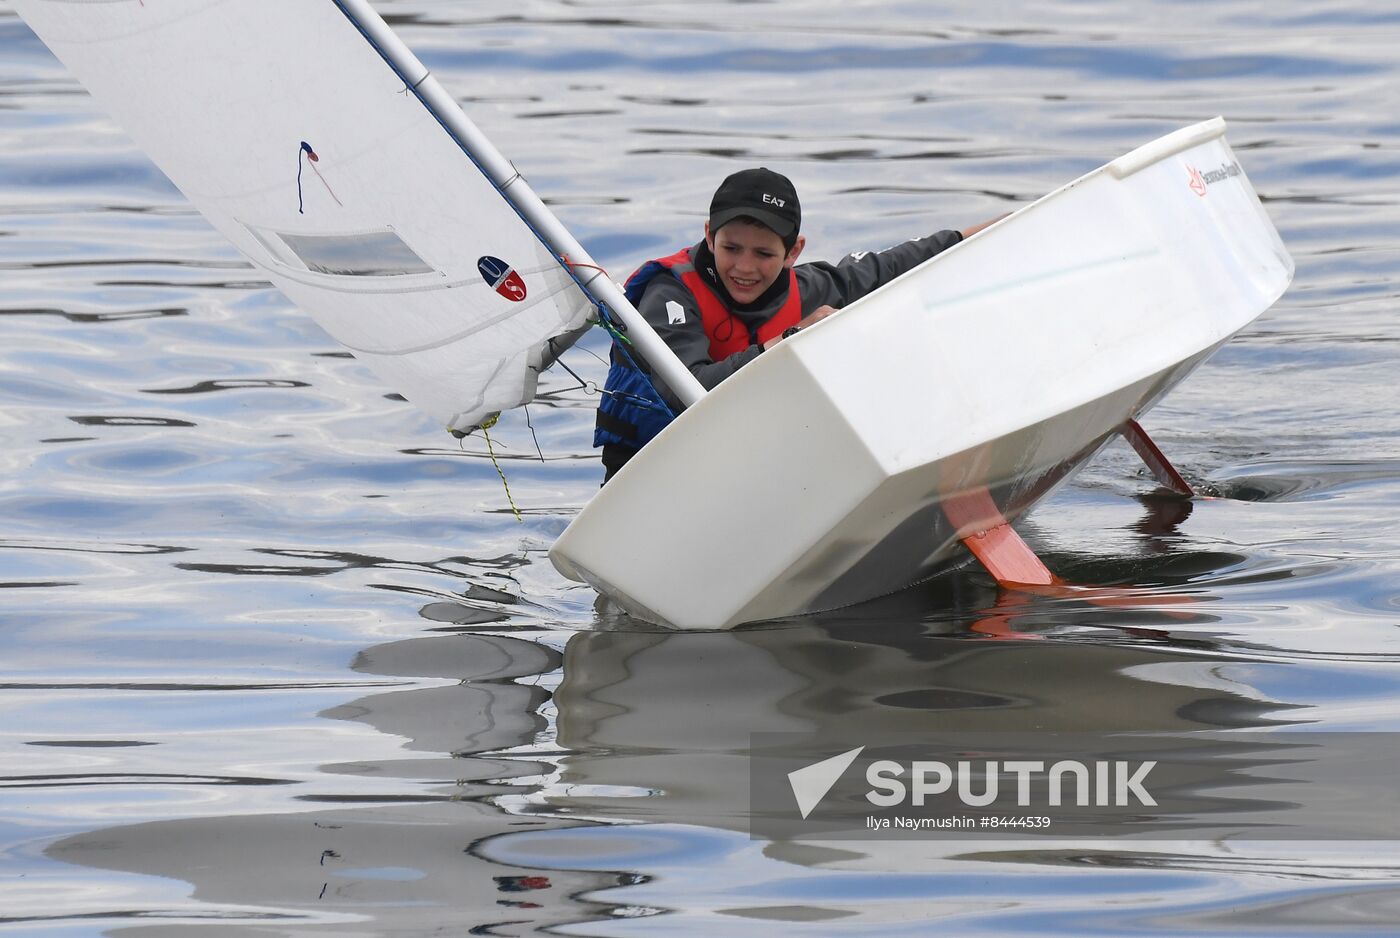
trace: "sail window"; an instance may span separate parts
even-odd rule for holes
[[[376,277],[431,273],[435,270],[422,260],[393,230],[385,230],[348,234],[322,235],[277,233],[277,237],[293,252],[298,260],[309,270],[329,275]]]
[[[287,246],[273,232],[261,230],[250,225],[244,225],[265,251],[280,263],[292,266],[297,266],[297,262]]]

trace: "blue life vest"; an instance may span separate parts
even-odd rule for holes
[[[687,247],[668,257],[647,262],[630,277],[624,286],[624,294],[633,305],[637,305],[651,280],[664,272],[676,276],[695,298],[709,343],[711,360],[718,361],[778,334],[801,319],[801,302],[795,272],[788,268],[789,286],[788,297],[782,308],[753,335],[700,278]],[[618,349],[615,345],[602,399],[599,405],[594,437],[594,447],[618,444],[638,450],[662,431],[676,415],[655,389],[650,379],[635,366],[629,354]]]
[[[610,357],[610,366],[597,414],[593,446],[618,445],[639,449],[662,431],[674,419],[675,414],[657,391],[648,376],[635,365],[629,353],[618,349],[615,341]],[[629,302],[636,306],[650,281],[658,274],[669,271],[673,258],[649,261],[631,275],[624,285],[624,294]]]

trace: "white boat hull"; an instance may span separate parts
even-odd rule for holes
[[[1161,138],[1045,197],[760,357],[685,412],[602,489],[556,542],[550,557],[563,575],[588,583],[639,617],[680,628],[718,628],[844,606],[907,586],[966,556],[958,541],[980,524],[951,525],[940,508],[947,498],[986,488],[1007,520],[1014,520],[1085,464],[1125,421],[1142,413],[1280,296],[1292,277],[1293,263],[1224,139],[1224,122],[1217,118]]]

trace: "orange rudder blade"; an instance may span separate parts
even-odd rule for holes
[[[1131,445],[1159,483],[1165,487],[1188,497],[1195,494],[1193,489],[1156,445],[1137,421],[1130,418],[1120,429],[1121,436]]]
[[[942,507],[949,521],[960,530],[972,532],[961,535],[961,541],[1002,586],[1031,585],[1052,585],[1059,582],[1005,519],[986,488],[982,487],[944,498]]]

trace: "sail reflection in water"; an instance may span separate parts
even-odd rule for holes
[[[547,724],[539,711],[549,694],[525,681],[556,670],[560,655],[544,645],[512,638],[462,635],[405,640],[367,649],[356,658],[354,669],[370,674],[454,679],[457,684],[370,695],[322,713],[325,718],[360,722],[404,739],[410,758],[322,766],[330,790],[337,775],[400,779],[406,787],[400,795],[340,795],[331,790],[299,796],[308,806],[304,813],[202,818],[141,824],[71,837],[52,846],[47,855],[69,863],[187,880],[194,885],[193,904],[161,913],[175,935],[197,920],[243,921],[291,933],[328,928],[337,935],[445,928],[459,933],[478,927],[534,928],[605,916],[608,906],[579,897],[599,889],[636,882],[634,874],[523,867],[481,858],[475,849],[483,840],[517,830],[563,830],[580,822],[512,815],[491,804],[491,797],[528,790],[516,779],[546,776],[554,769],[547,761],[501,754],[537,746]]]

